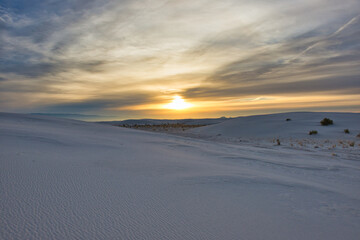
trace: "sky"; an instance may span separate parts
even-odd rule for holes
[[[0,0],[0,112],[38,113],[85,118],[89,120],[108,120],[138,118],[180,118],[229,117],[280,112],[305,111],[360,112],[360,0],[354,0],[196,0],[49,0]]]

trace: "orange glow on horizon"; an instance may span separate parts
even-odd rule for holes
[[[335,108],[348,105],[359,96],[357,95],[335,96],[328,94],[316,96],[284,96],[278,95],[256,96],[246,96],[245,98],[209,99],[185,99],[180,95],[174,95],[169,100],[169,95],[161,96],[148,103],[130,106],[125,106],[117,108],[108,108],[108,110],[119,111],[141,112],[144,117],[151,118],[177,119],[186,118],[201,118],[225,116],[232,117],[260,114],[290,111],[319,111],[324,106],[331,106]]]

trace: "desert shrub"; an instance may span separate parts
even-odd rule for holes
[[[344,133],[349,134],[350,133],[349,129],[344,129]]]
[[[349,146],[354,147],[355,146],[355,142],[349,142]]]
[[[291,121],[291,119],[289,118],[287,118],[286,121]]]
[[[320,121],[321,125],[325,126],[329,125],[333,125],[333,120],[332,120],[328,118],[324,118],[324,119]]]
[[[309,130],[309,135],[314,135],[318,133],[316,130],[311,130],[310,132]]]
[[[360,133],[356,136],[360,138]]]

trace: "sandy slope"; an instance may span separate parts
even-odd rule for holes
[[[231,145],[167,135],[48,117],[0,113],[0,210],[0,239],[357,239],[360,234],[360,158],[356,154],[333,157],[328,152],[317,149],[306,151],[275,146],[268,148],[260,148],[248,145]]]
[[[331,147],[335,144],[339,147],[349,147],[349,142],[354,142],[357,147],[360,142],[360,138],[356,137],[360,132],[360,113],[333,113],[311,112],[294,112],[292,113],[286,113],[241,117],[229,120],[218,124],[192,129],[188,131],[188,135],[198,136],[202,138],[213,139],[234,142],[242,140],[245,141],[257,142],[261,141],[274,142],[273,140],[279,139],[283,145],[297,145],[301,140],[304,144],[311,143],[311,147],[323,145],[325,149]],[[335,124],[327,126],[321,126],[320,121],[326,117],[333,120]],[[315,130],[319,133],[315,135],[309,135],[310,130]],[[350,133],[345,135],[344,129],[349,129]],[[285,120],[290,118],[290,122]],[[345,143],[339,143],[340,140]]]
[[[235,137],[270,138],[278,137],[281,138],[310,138],[308,134],[310,130],[317,130],[319,134],[310,137],[312,138],[351,138],[360,133],[360,113],[333,113],[311,112],[295,112],[291,113],[286,113],[263,115],[258,115],[246,117],[241,117],[233,119],[217,124],[191,130],[194,132],[211,135],[215,135],[220,134],[224,136]],[[325,117],[333,120],[335,124],[327,126],[321,126],[320,121]],[[343,129],[349,129],[351,134],[345,134]],[[286,119],[290,119],[290,121],[286,121]]]

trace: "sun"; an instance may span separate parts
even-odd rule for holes
[[[176,95],[175,97],[174,95],[172,102],[168,104],[167,103],[164,107],[168,109],[179,110],[187,109],[188,108],[192,106],[192,104],[185,102],[185,100],[180,96]]]

